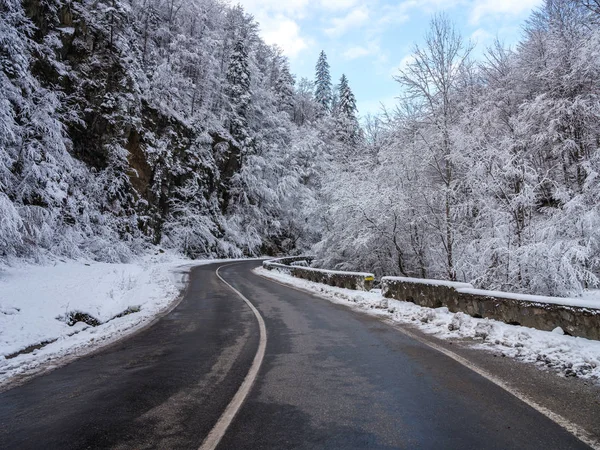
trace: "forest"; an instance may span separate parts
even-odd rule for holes
[[[317,59],[314,79],[296,79],[282,50],[261,40],[258,23],[240,7],[217,0],[1,0],[0,11],[0,262],[21,259],[42,263],[52,257],[89,258],[109,262],[125,261],[159,246],[194,258],[313,253],[322,267],[372,271],[381,274],[466,281],[487,289],[558,295],[576,295],[600,285],[600,4],[597,0],[546,0],[524,24],[520,42],[513,49],[498,41],[476,59],[473,43],[461,36],[445,15],[434,15],[422,44],[415,45],[409,62],[397,71],[398,105],[375,116],[359,117],[350,81],[345,75],[332,77],[325,51]]]

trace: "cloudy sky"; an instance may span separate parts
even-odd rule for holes
[[[381,102],[389,106],[394,105],[394,99],[398,94],[398,87],[392,77],[409,56],[413,45],[421,42],[426,31],[432,14],[443,11],[451,18],[463,36],[476,42],[476,55],[480,55],[497,35],[506,44],[513,45],[518,41],[522,24],[534,8],[540,4],[542,0],[231,0],[232,3],[239,3],[260,22],[262,36],[267,43],[279,45],[290,59],[292,71],[300,77],[314,78],[314,68],[319,52],[323,49],[327,53],[333,79],[338,80],[342,73],[346,74],[356,95],[360,114],[377,113]]]

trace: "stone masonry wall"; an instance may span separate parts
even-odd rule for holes
[[[439,282],[435,280],[422,280],[406,279],[395,277],[383,277],[382,282],[382,292],[384,297],[404,301],[409,301],[422,306],[435,308],[445,306],[452,312],[462,312],[478,318],[489,318],[511,324],[525,326],[547,331],[560,327],[568,334],[591,339],[600,340],[600,309],[524,300],[516,293],[512,299],[510,294],[502,293],[502,297],[492,295],[487,291],[476,290],[469,284],[461,283]]]

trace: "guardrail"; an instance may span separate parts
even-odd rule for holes
[[[471,284],[421,279],[397,277],[382,277],[382,293],[384,297],[402,301],[409,301],[419,305],[434,308],[445,306],[452,312],[462,312],[478,318],[488,318],[516,325],[521,325],[547,331],[560,327],[568,334],[591,339],[600,340],[600,303],[588,300],[526,295],[475,289]]]
[[[278,270],[289,274],[293,276],[311,281],[348,289],[367,291],[371,290],[374,280],[374,274],[370,273],[356,272],[348,272],[314,268],[297,265],[292,265],[306,260],[308,264],[314,260],[314,256],[299,256],[274,259],[263,262],[263,268],[270,270]]]

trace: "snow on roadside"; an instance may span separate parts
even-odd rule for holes
[[[164,253],[145,257],[134,263],[122,264],[110,264],[94,262],[58,261],[50,266],[23,265],[15,267],[0,267],[0,386],[15,375],[30,374],[43,367],[48,367],[63,358],[88,352],[112,341],[126,333],[132,332],[149,322],[172,303],[184,287],[188,266],[214,261],[192,261]],[[86,313],[101,322],[100,326],[91,326],[81,321],[70,326],[65,319],[72,312]],[[117,317],[128,310],[133,313]],[[18,354],[26,349],[31,352]]]
[[[590,379],[600,380],[600,341],[596,341],[564,335],[560,329],[548,332],[521,326],[509,325],[495,320],[474,318],[464,313],[451,313],[446,307],[433,309],[406,302],[383,298],[379,290],[363,292],[329,286],[300,279],[284,273],[259,268],[255,270],[258,274],[317,294],[334,302],[355,306],[365,312],[390,318],[397,322],[414,325],[423,331],[443,339],[469,339],[479,348],[499,352],[507,357],[511,357],[543,367],[552,369],[567,377],[574,376]]]

